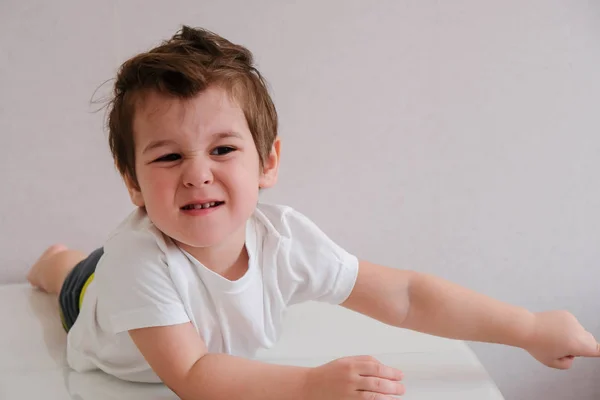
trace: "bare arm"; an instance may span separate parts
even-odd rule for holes
[[[535,315],[526,309],[505,303],[436,277],[424,274],[413,274],[409,284],[410,306],[401,326],[419,331],[456,339],[503,344],[525,348],[535,329]]]
[[[300,400],[309,368],[273,365],[223,354],[209,354],[204,343],[190,322],[180,325],[146,328],[129,331],[130,336],[149,364],[164,383],[180,397],[185,400],[228,400],[232,399],[265,400]]]
[[[568,365],[564,362],[559,363],[552,361],[569,355],[596,356],[600,354],[593,336],[584,330],[573,316],[566,312],[532,313],[523,308],[507,304],[433,276],[416,272],[399,270],[361,261],[357,281],[352,293],[342,305],[391,325],[410,329],[434,335],[457,339],[504,344],[524,348],[540,361],[550,366],[563,367]]]

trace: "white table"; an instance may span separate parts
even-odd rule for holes
[[[290,309],[282,339],[273,349],[258,353],[258,359],[276,363],[315,366],[339,357],[360,354],[374,355],[383,362],[403,370],[407,391],[404,400],[503,400],[501,394],[473,353],[463,342],[448,340],[390,327],[339,307],[310,303]],[[0,288],[0,399],[91,400],[118,399],[163,400],[177,397],[161,384],[135,384],[121,381],[100,372],[81,374],[70,370],[65,363],[65,334],[60,324],[56,302],[53,297],[31,289],[28,285],[7,285]]]

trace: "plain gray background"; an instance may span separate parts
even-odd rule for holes
[[[0,127],[2,155],[0,159],[0,282],[23,281],[28,267],[49,244],[59,242],[87,251],[93,250],[132,208],[108,152],[103,112],[89,102],[97,88],[96,99],[108,94],[116,68],[127,58],[168,38],[184,23],[208,28],[251,49],[270,84],[280,116],[283,151],[280,184],[263,195],[264,201],[290,204],[314,219],[335,240],[359,256],[381,264],[430,272],[494,297],[535,310],[568,308],[594,334],[600,337],[598,271],[600,224],[600,112],[600,4],[596,1],[323,1],[69,1],[1,0],[0,5]],[[521,350],[477,343],[473,348],[508,399],[600,399],[600,360],[580,360],[568,373],[546,369]]]

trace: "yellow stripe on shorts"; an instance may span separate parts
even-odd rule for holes
[[[59,314],[63,328],[64,328],[64,330],[68,332],[68,330],[64,315],[64,314],[61,308],[59,310]]]
[[[94,273],[92,273],[87,279],[84,284],[80,293],[79,300],[79,309],[81,309],[82,304],[85,292],[86,292],[88,286],[92,281],[94,278]]]

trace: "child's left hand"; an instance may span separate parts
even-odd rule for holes
[[[565,311],[550,311],[546,312],[535,313],[535,318],[534,331],[524,348],[535,358],[546,366],[559,369],[567,369],[571,367],[575,357],[600,357],[600,347],[593,335],[584,329],[573,315]]]

